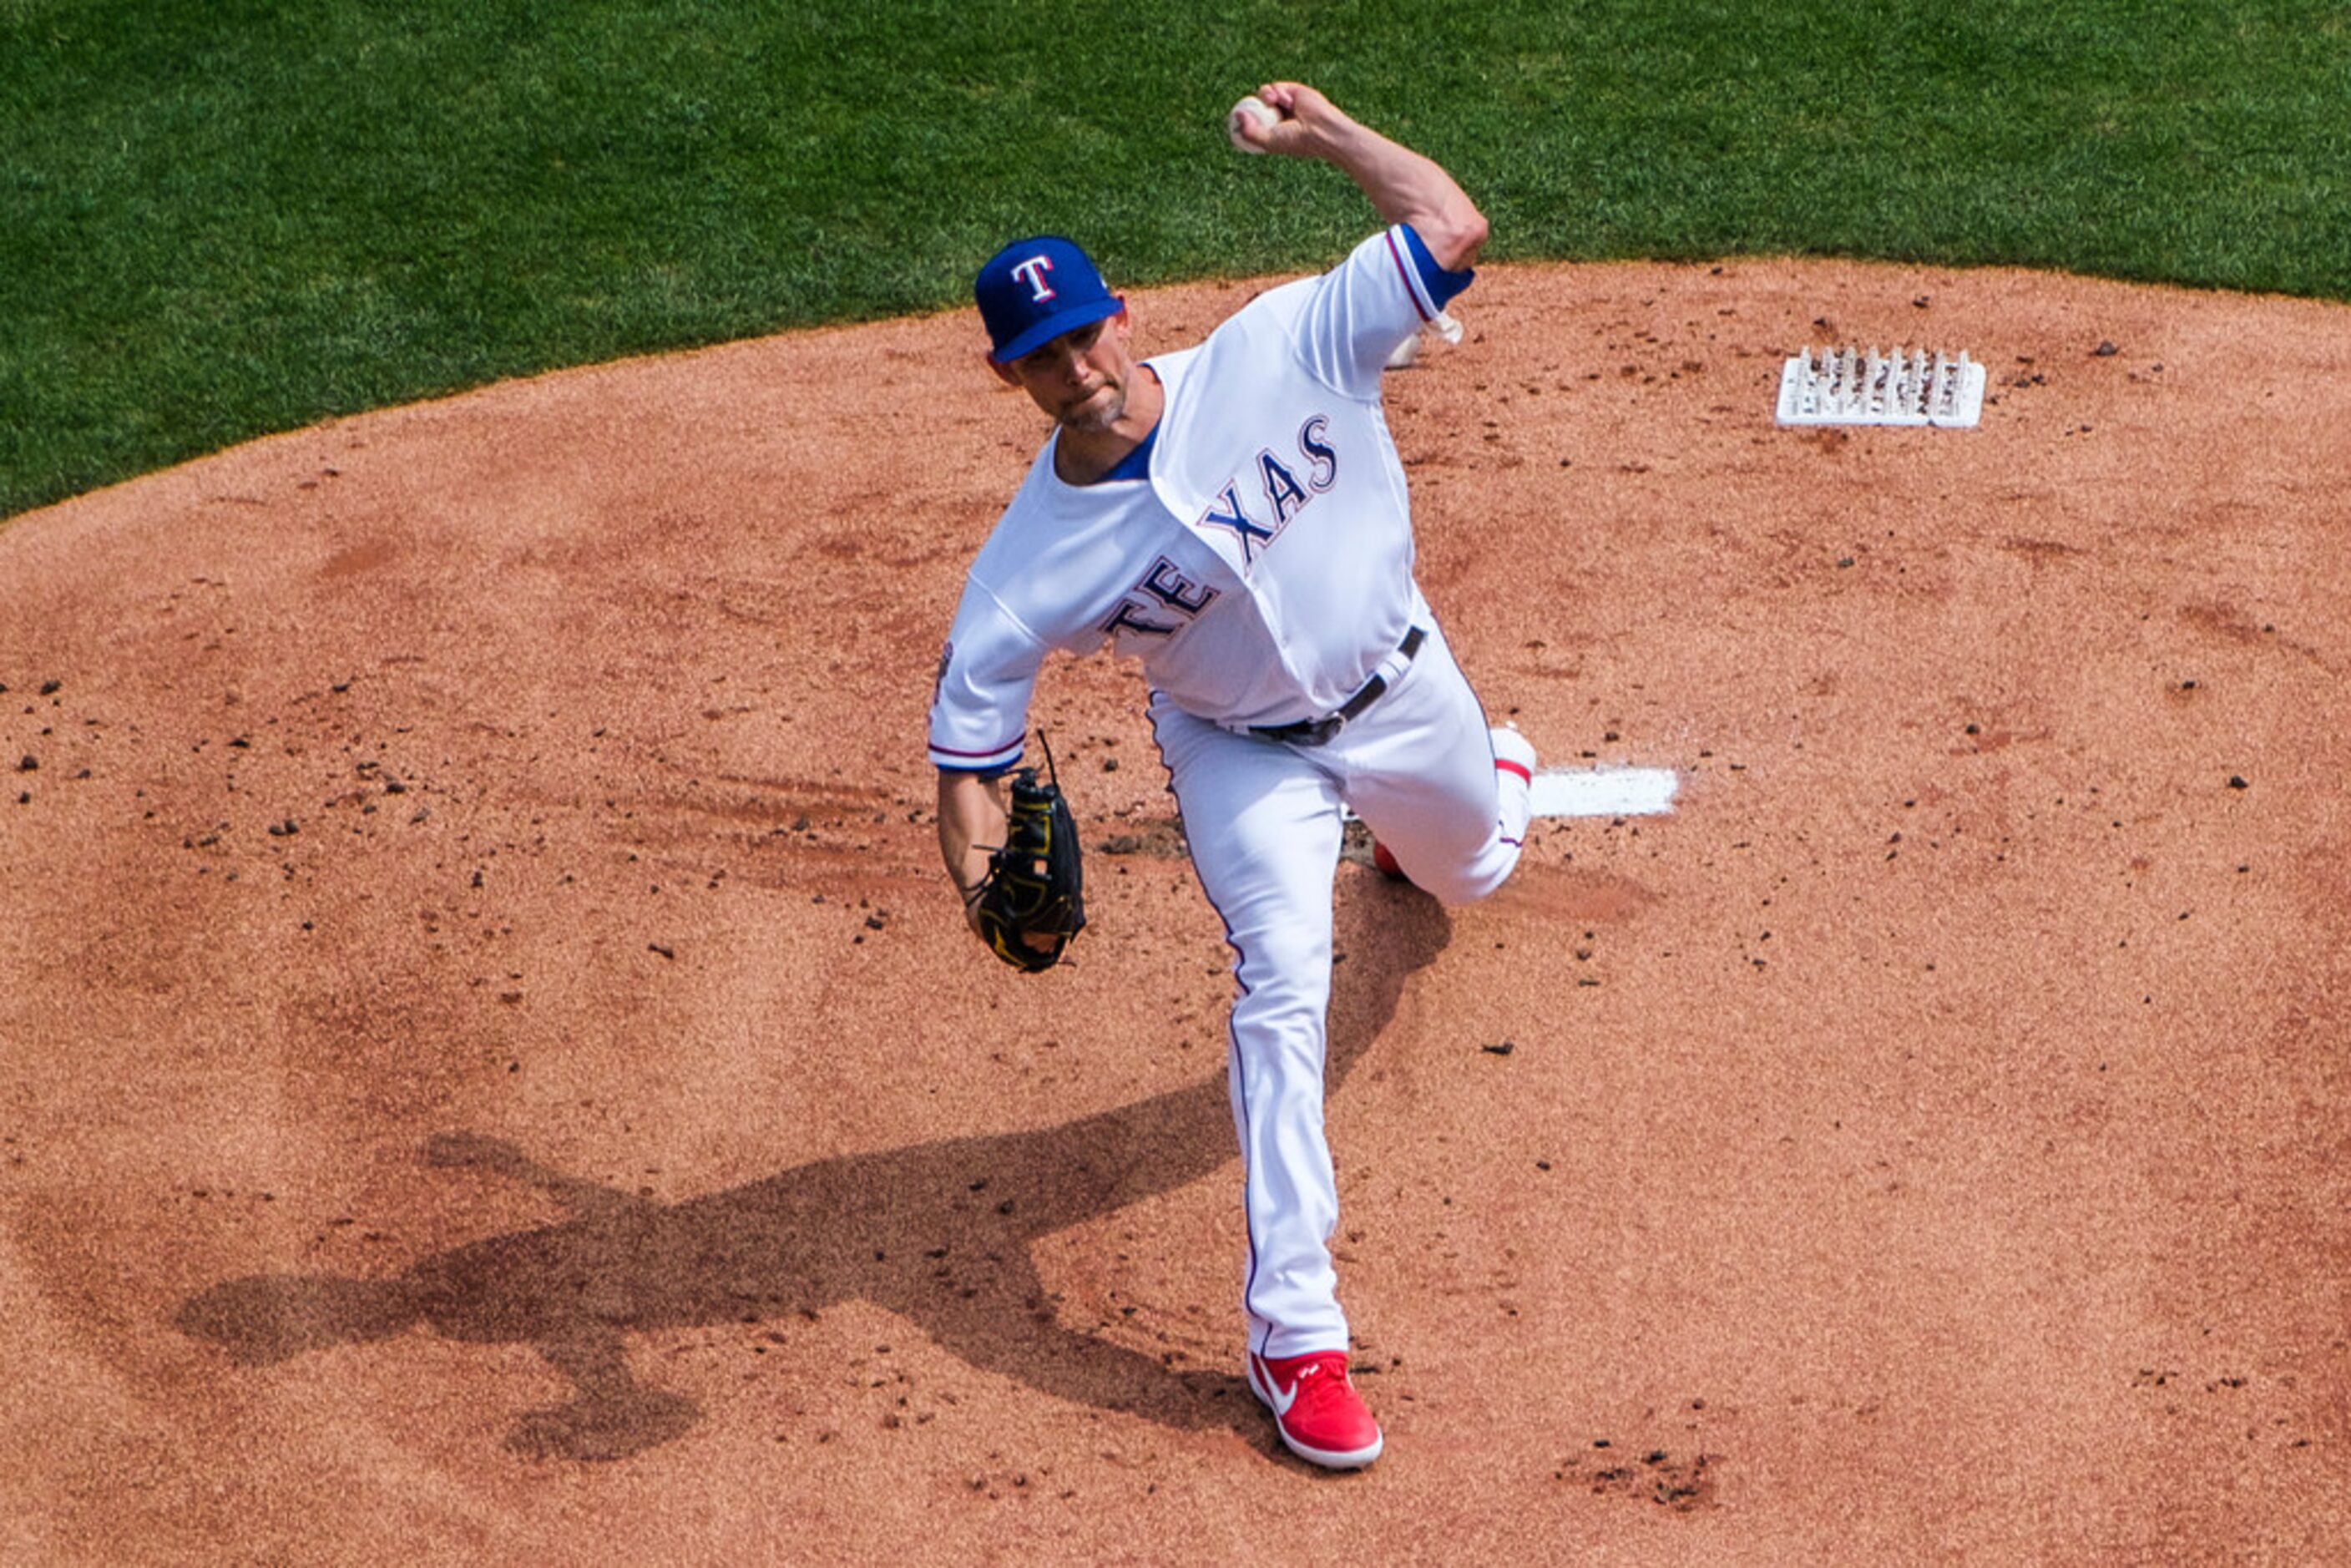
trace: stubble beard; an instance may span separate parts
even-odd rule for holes
[[[1123,382],[1111,382],[1105,383],[1110,394],[1107,398],[1102,397],[1100,389],[1061,417],[1061,423],[1071,432],[1084,434],[1102,434],[1111,429],[1123,415],[1127,400],[1127,389]]]

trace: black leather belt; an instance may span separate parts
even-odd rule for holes
[[[1334,713],[1320,718],[1297,721],[1286,725],[1250,727],[1250,734],[1294,745],[1321,746],[1336,737],[1347,724],[1357,717],[1387,690],[1390,681],[1387,670],[1393,664],[1400,674],[1402,666],[1411,662],[1426,641],[1426,632],[1416,625],[1406,632],[1393,658],[1387,661]]]

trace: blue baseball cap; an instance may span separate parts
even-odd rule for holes
[[[989,358],[999,364],[1015,360],[1057,337],[1122,312],[1123,302],[1111,294],[1093,263],[1077,244],[1059,235],[1039,235],[1008,244],[981,267],[974,285],[975,298],[993,344]]]

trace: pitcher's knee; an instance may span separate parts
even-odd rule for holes
[[[1248,995],[1269,1003],[1275,990],[1306,992],[1305,1004],[1317,1007],[1327,996],[1333,943],[1327,929],[1317,931],[1294,926],[1257,931],[1230,938],[1237,956],[1235,970],[1238,984]]]
[[[1456,906],[1479,902],[1498,891],[1508,880],[1520,857],[1518,845],[1497,840],[1474,859],[1428,870],[1409,865],[1405,869],[1411,881],[1446,905]]]

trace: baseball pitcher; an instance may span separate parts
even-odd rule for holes
[[[1490,894],[1515,867],[1529,812],[1533,749],[1513,728],[1491,729],[1416,583],[1406,479],[1382,414],[1382,369],[1470,280],[1486,219],[1441,166],[1361,125],[1309,86],[1275,81],[1235,110],[1230,134],[1249,150],[1332,163],[1359,185],[1384,224],[1329,272],[1268,291],[1189,349],[1137,360],[1133,315],[1078,245],[1056,235],[1016,240],[981,267],[974,287],[996,376],[1027,393],[1054,426],[969,572],[943,655],[929,728],[944,862],[983,941],[1022,969],[1048,968],[1083,923],[1070,812],[1023,764],[1033,685],[1047,652],[1111,647],[1142,661],[1151,721],[1204,892],[1227,927],[1238,985],[1230,1019],[1229,1092],[1244,1164],[1246,1373],[1290,1449],[1320,1466],[1359,1468],[1380,1455],[1382,1431],[1348,1375],[1348,1332],[1327,1242],[1338,1221],[1334,1175],[1323,1132],[1324,1029],[1332,968],[1332,892],[1347,809],[1371,826],[1380,864],[1449,904]]]

